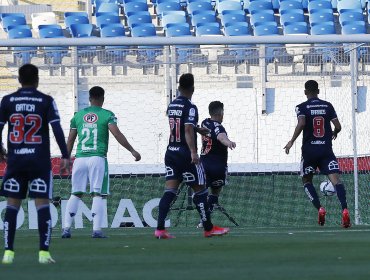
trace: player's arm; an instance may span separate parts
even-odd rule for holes
[[[108,127],[110,131],[118,142],[121,145],[125,148],[135,157],[135,161],[139,161],[141,159],[141,155],[132,147],[126,138],[122,133],[116,124],[109,124]]]
[[[298,118],[298,122],[295,128],[293,135],[291,139],[286,145],[284,148],[287,155],[288,154],[290,149],[293,145],[295,141],[301,133],[303,130],[305,126],[306,121],[305,120],[305,116],[301,115]]]
[[[335,118],[331,120],[332,124],[333,122],[334,128],[332,139],[334,140],[336,139],[338,134],[341,130],[341,128],[342,130],[341,125],[338,119],[336,118]]]
[[[219,141],[225,146],[231,149],[231,150],[235,148],[236,147],[236,143],[230,140],[227,135],[226,133],[219,133],[217,136],[217,140]]]
[[[199,158],[195,144],[195,136],[194,125],[192,124],[185,124],[185,139],[191,153],[192,163],[197,164],[199,163]]]
[[[73,148],[77,135],[77,129],[71,128],[69,133],[67,141],[67,146],[68,154],[70,157],[73,149]]]

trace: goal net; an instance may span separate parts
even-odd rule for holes
[[[192,100],[198,107],[201,121],[208,116],[208,104],[216,99],[224,103],[225,113],[223,124],[231,140],[236,142],[237,148],[229,153],[229,169],[228,184],[224,188],[220,197],[220,203],[226,212],[216,210],[213,215],[213,222],[227,226],[234,226],[232,218],[241,226],[305,226],[317,224],[317,212],[308,200],[304,192],[299,173],[301,138],[297,139],[289,155],[285,154],[283,148],[292,135],[296,124],[295,106],[306,100],[303,90],[305,80],[315,79],[320,85],[320,97],[332,103],[344,128],[332,145],[339,160],[352,219],[356,210],[358,223],[369,224],[369,160],[370,152],[368,142],[369,120],[369,99],[366,86],[368,82],[368,68],[366,56],[356,58],[359,47],[355,49],[356,67],[351,66],[351,53],[346,46],[324,46],[318,47],[298,45],[287,48],[280,45],[231,48],[219,45],[196,48],[185,48],[163,47],[147,50],[134,47],[123,56],[118,58],[98,45],[94,55],[88,59],[82,55],[83,50],[70,47],[61,64],[56,65],[45,59],[47,53],[40,47],[31,62],[40,67],[40,90],[54,97],[60,111],[64,133],[68,135],[70,120],[76,110],[88,106],[88,89],[96,85],[102,86],[106,92],[104,107],[116,114],[120,128],[132,144],[142,155],[142,160],[136,164],[130,154],[111,137],[108,156],[111,194],[106,201],[107,217],[105,223],[107,227],[155,225],[158,202],[164,190],[164,168],[163,161],[169,133],[168,122],[165,112],[168,102],[175,97],[178,77],[183,73],[192,72],[195,76],[195,92]],[[168,217],[171,226],[197,226],[199,219],[189,198],[191,194],[183,185]],[[58,175],[58,159],[53,159],[54,191],[53,224],[60,228],[66,201],[70,195],[71,183],[70,178]],[[17,74],[18,64],[11,49],[2,48],[0,68],[0,97],[17,89]],[[341,210],[336,196],[324,197],[319,193],[319,184],[327,178],[319,174],[313,179],[322,203],[327,209],[327,225],[339,225]],[[80,207],[76,222],[77,227],[89,227],[91,198],[86,194]],[[25,201],[19,224],[24,228],[33,228],[35,215],[32,204]],[[51,141],[53,157],[57,158],[60,153],[55,141]],[[358,176],[353,176],[356,169],[354,157],[358,154]],[[1,197],[0,210],[4,210],[5,202]],[[353,101],[352,95],[355,87],[357,93]],[[1,169],[2,175],[5,167],[3,163]]]

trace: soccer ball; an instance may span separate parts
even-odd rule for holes
[[[325,196],[331,196],[335,194],[336,192],[336,191],[332,183],[328,180],[327,181],[323,181],[320,185],[320,189],[321,193]]]

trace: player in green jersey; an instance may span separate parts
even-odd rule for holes
[[[133,155],[136,161],[140,160],[141,156],[129,143],[126,138],[121,132],[117,125],[117,120],[114,114],[110,111],[102,108],[104,100],[104,89],[97,86],[90,88],[89,94],[90,106],[77,112],[71,120],[70,131],[67,143],[69,155],[71,154],[76,137],[78,136],[78,142],[76,154],[76,158],[73,165],[72,174],[72,193],[67,203],[63,228],[62,238],[71,238],[71,225],[78,208],[79,201],[86,190],[88,180],[90,184],[90,192],[93,196],[92,208],[91,208],[93,220],[93,238],[104,238],[105,236],[101,230],[101,225],[103,214],[103,197],[109,194],[109,178],[107,158],[106,159],[109,140],[109,130],[113,135],[117,141]]]

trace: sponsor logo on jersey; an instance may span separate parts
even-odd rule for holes
[[[311,115],[325,115],[326,114],[326,110],[324,109],[320,110],[309,110],[311,111]]]
[[[311,144],[316,145],[325,145],[326,141],[316,140],[315,141],[311,141]]]
[[[310,109],[310,108],[325,107],[325,108],[329,106],[325,104],[317,104],[315,105],[307,105],[306,108]]]
[[[42,98],[30,97],[11,97],[9,100],[10,102],[25,101],[42,102],[43,102],[43,99]],[[33,92],[28,92],[30,93],[31,93]],[[26,93],[27,93],[27,92],[23,92]]]
[[[98,121],[98,116],[94,113],[88,113],[86,114],[85,114],[83,118],[85,122],[90,123],[94,123]]]
[[[179,151],[180,148],[178,147],[174,147],[170,146],[169,145],[168,150],[176,152]]]
[[[16,149],[15,148],[14,153],[19,155],[30,154],[34,154],[35,152],[35,148],[22,148],[20,149]]]

